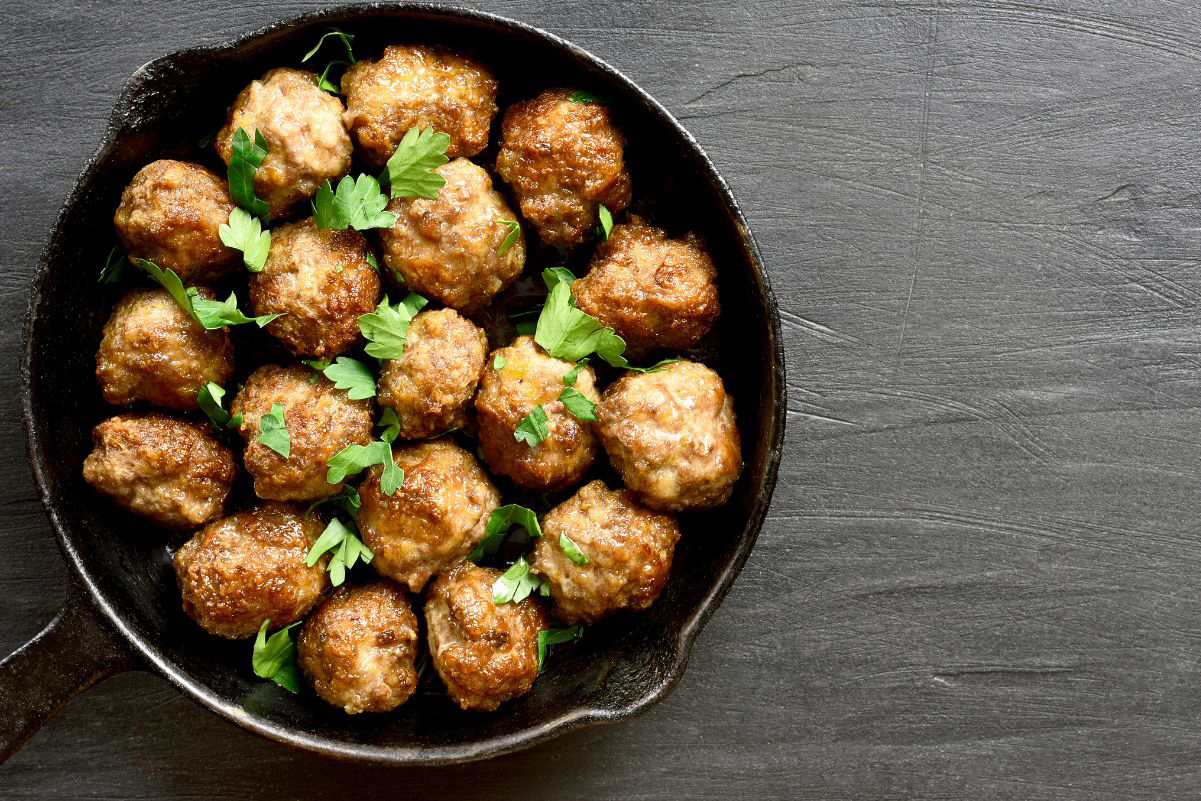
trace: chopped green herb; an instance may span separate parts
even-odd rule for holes
[[[306,511],[306,518],[316,509],[324,505],[331,505],[341,510],[351,517],[356,517],[361,506],[361,499],[356,489],[350,486],[343,486],[338,494],[319,499],[311,504]]]
[[[566,267],[556,267],[545,269],[542,274],[543,280],[549,291],[554,289],[559,283],[564,283],[569,287],[573,284],[576,279],[575,275]],[[572,297],[570,301],[574,307],[574,298]]]
[[[518,311],[511,313],[507,316],[516,329],[519,335],[533,335],[536,329],[537,319],[541,312],[541,308]]]
[[[269,210],[267,204],[255,195],[254,182],[256,171],[268,154],[268,145],[261,132],[256,129],[253,142],[244,129],[240,128],[234,132],[232,139],[232,152],[227,171],[227,175],[231,199],[234,203],[263,220],[269,220]]]
[[[376,465],[384,465],[380,480],[381,491],[390,496],[394,494],[403,484],[404,472],[396,465],[392,455],[390,443],[377,439],[365,446],[356,444],[347,446],[327,462],[327,483],[336,484],[344,480],[350,475],[354,475],[369,467]]]
[[[410,197],[436,198],[439,190],[446,184],[445,178],[433,170],[449,161],[446,152],[452,140],[448,134],[437,132],[430,126],[421,131],[414,127],[405,134],[393,155],[388,160],[385,171],[379,180],[389,183],[391,198]]]
[[[515,220],[500,220],[499,223],[509,229],[502,242],[498,250],[498,255],[503,256],[516,244],[521,234],[520,224]]]
[[[576,640],[582,635],[582,627],[578,624],[567,628],[553,628],[540,631],[538,637],[538,672],[542,671],[547,653],[550,647],[571,642]]]
[[[631,371],[643,373],[648,373],[655,372],[673,364],[680,362],[681,360],[677,358],[666,358],[648,367],[636,367],[626,363],[620,366],[624,369]]]
[[[255,321],[261,328],[282,314],[265,315],[257,317],[247,317],[237,309],[236,298],[233,293],[223,302],[209,300],[199,295],[198,290],[193,287],[185,289],[179,276],[170,269],[162,269],[152,262],[142,259],[137,259],[138,266],[159,283],[194,320],[205,329],[210,330]]]
[[[349,357],[339,356],[333,364],[327,364],[321,371],[328,379],[334,382],[335,389],[348,390],[348,397],[352,400],[358,400],[375,397],[377,391],[375,378],[370,369],[361,362]]]
[[[390,406],[385,408],[376,426],[384,429],[380,435],[380,439],[389,444],[393,443],[399,434],[400,430],[400,423],[394,410]]]
[[[340,86],[329,80],[329,74],[335,67],[342,66],[349,66],[351,62],[339,59],[334,59],[327,63],[325,68],[319,76],[317,84],[319,89],[335,95],[341,95]]]
[[[380,272],[380,266],[373,253],[368,252],[365,257],[369,265],[376,270],[377,273]]]
[[[494,358],[493,363],[493,368],[497,370],[503,369],[507,364],[507,360],[501,355],[497,354]]]
[[[124,271],[128,263],[127,257],[115,245],[111,250],[97,280],[102,284],[111,285],[119,283],[124,276]]]
[[[605,327],[595,318],[574,307],[569,286],[565,281],[557,281],[551,289],[536,326],[535,339],[551,356],[568,361],[576,362],[594,351],[612,365],[619,366],[626,364],[624,357],[625,342],[611,328]]]
[[[549,430],[547,425],[549,418],[540,403],[534,407],[519,423],[514,433],[514,437],[517,441],[526,443],[529,447],[535,447],[546,439],[549,435]]]
[[[574,387],[578,379],[578,376],[583,367],[587,365],[590,360],[589,357],[584,357],[577,362],[568,373],[563,376],[562,383],[569,387]]]
[[[597,422],[595,411],[597,404],[590,400],[574,387],[566,387],[557,398],[571,414],[581,421],[592,422]]]
[[[340,39],[345,48],[348,59],[350,63],[355,63],[356,59],[353,53],[352,44],[354,38],[354,34],[348,34],[336,28],[331,28],[329,31],[322,35],[315,46],[302,57],[301,62],[306,62],[316,55],[328,38],[333,37]]]
[[[492,512],[487,523],[484,536],[475,550],[468,556],[469,561],[478,562],[486,555],[494,554],[503,542],[509,529],[516,525],[521,527],[533,538],[542,538],[542,530],[535,512],[527,507],[516,504],[508,504],[497,509]]]
[[[575,90],[568,98],[573,102],[583,104],[592,104],[607,105],[607,101],[603,100],[596,95],[584,90]]]
[[[524,557],[520,557],[495,582],[493,586],[493,600],[495,605],[501,605],[508,602],[519,603],[529,596],[533,591],[545,596],[549,594],[549,584],[540,579],[537,575],[531,572],[531,567]]]
[[[344,582],[346,571],[351,568],[360,560],[368,564],[373,558],[373,553],[359,538],[353,531],[336,518],[332,518],[320,536],[314,543],[305,560],[305,565],[312,568],[326,552],[334,551],[327,566],[332,586],[338,587]]]
[[[296,661],[295,646],[290,633],[292,629],[299,625],[300,621],[295,622],[279,630],[269,638],[266,635],[270,621],[265,619],[260,629],[253,647],[252,664],[255,675],[270,680],[293,693],[300,692],[300,671]]]
[[[360,174],[357,179],[348,175],[342,178],[335,193],[329,180],[325,181],[318,190],[313,202],[314,218],[319,229],[343,230],[350,227],[360,231],[376,228],[391,228],[397,221],[396,214],[384,211],[389,199],[381,190],[378,181],[370,175]]]
[[[290,457],[290,438],[284,418],[284,410],[280,402],[274,402],[269,413],[261,415],[258,422],[260,433],[257,441],[287,459]]]
[[[229,247],[242,251],[244,264],[251,272],[261,272],[269,253],[271,241],[271,232],[263,230],[260,220],[239,207],[235,207],[229,215],[228,222],[220,225],[218,231],[222,243]]]
[[[225,428],[233,429],[240,425],[244,416],[240,414],[232,416],[222,405],[225,390],[214,382],[207,382],[198,391],[197,400],[199,407],[208,417],[214,427],[218,429]]]
[[[558,542],[559,546],[573,563],[580,566],[587,565],[589,561],[572,540],[565,534],[560,534]]]
[[[359,328],[368,342],[365,350],[367,354],[379,359],[399,359],[403,357],[409,323],[415,314],[428,303],[426,299],[411,292],[401,303],[395,306],[390,305],[387,296],[382,300],[375,312],[359,316]]]
[[[613,221],[612,214],[604,204],[599,204],[598,213],[600,224],[599,230],[602,240],[607,241],[613,227]]]

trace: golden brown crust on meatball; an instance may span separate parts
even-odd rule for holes
[[[740,441],[731,398],[726,392],[718,374],[704,365],[683,361],[651,373],[628,373],[607,388],[597,412],[599,434],[611,461],[625,483],[649,507],[669,511],[709,508],[726,502],[741,471]]]
[[[94,449],[84,461],[83,476],[87,482],[125,508],[164,526],[183,529],[197,527],[220,516],[237,474],[236,462],[232,453],[213,437],[208,425],[178,419],[159,413],[117,415],[98,424],[92,434]]]
[[[472,156],[486,148],[492,118],[496,112],[497,83],[488,69],[474,60],[437,46],[387,46],[379,60],[360,60],[345,71],[340,85],[347,101],[346,124],[355,136],[357,153],[372,167],[379,168],[391,157],[405,134],[411,129],[431,127],[452,137],[447,157]]]
[[[256,128],[268,144],[268,154],[255,173],[255,194],[267,203],[272,217],[284,215],[299,203],[314,196],[321,184],[344,175],[350,169],[352,145],[342,119],[343,107],[339,99],[317,87],[317,76],[310,72],[287,68],[275,68],[251,83],[241,91],[228,112],[226,124],[218,133],[215,143],[218,154],[228,165],[233,153],[232,139],[237,129],[242,127],[253,142]]]
[[[260,498],[283,500],[312,500],[333,495],[340,491],[343,483],[331,484],[326,481],[328,460],[350,444],[366,445],[372,440],[372,400],[350,400],[346,391],[334,389],[334,383],[300,364],[287,367],[264,365],[251,374],[231,406],[231,413],[244,415],[238,430],[247,441],[244,457],[245,468],[254,478],[254,490]],[[259,417],[270,412],[274,403],[281,403],[290,440],[290,454],[287,459],[258,441],[260,433]]]
[[[610,491],[601,480],[595,480],[582,487],[576,494],[547,513],[542,522],[544,536],[537,541],[533,569],[549,580],[556,616],[567,622],[592,623],[611,612],[622,609],[641,610],[650,606],[659,595],[668,580],[675,545],[680,535],[677,521],[670,515],[653,511],[640,504],[629,490]],[[564,534],[588,560],[587,565],[577,565],[568,558],[558,542]]]
[[[573,102],[570,89],[553,89],[506,109],[502,125],[502,139],[496,162],[497,173],[512,187],[524,217],[535,225],[543,241],[553,245],[570,246],[583,242],[598,223],[598,205],[603,204],[614,214],[628,207],[631,197],[630,177],[624,165],[624,138],[614,124],[608,108],[603,104]]]
[[[431,576],[462,559],[473,550],[483,536],[489,516],[499,505],[500,495],[471,454],[446,439],[395,448],[392,457],[405,474],[401,488],[391,496],[384,495],[380,487],[381,466],[371,467],[359,489],[362,504],[357,518],[363,542],[374,552],[372,566],[380,573],[405,585],[414,592],[420,592]]]
[[[185,612],[210,633],[233,640],[254,636],[266,619],[274,630],[300,619],[314,606],[326,586],[325,557],[309,568],[303,562],[324,526],[315,516],[305,517],[301,506],[269,502],[255,509],[234,514],[204,528],[178,550],[173,560]]]
[[[196,410],[198,390],[208,381],[223,385],[234,370],[234,352],[226,330],[207,331],[197,324],[164,289],[139,288],[131,291],[117,304],[105,326],[96,358],[96,376],[106,401],[115,405],[128,405],[140,400],[153,405],[182,410]],[[201,290],[202,295],[211,299],[211,291]]]
[[[573,367],[572,363],[552,358],[528,336],[522,336],[507,347],[497,349],[489,358],[475,403],[479,428],[479,440],[485,462],[493,472],[508,476],[520,486],[542,491],[564,488],[580,480],[595,460],[597,440],[592,425],[573,416],[558,398],[566,387],[562,379]],[[518,425],[538,404],[547,413],[549,437],[534,447],[515,439],[514,433]],[[585,366],[579,373],[575,388],[595,404],[599,399],[592,367]],[[493,367],[497,355],[505,360],[505,366],[499,370]]]
[[[669,240],[663,231],[635,217],[628,223],[615,226],[607,242],[598,249],[588,274],[571,285],[578,307],[610,327],[627,342],[627,357],[636,358],[656,348],[685,349],[693,345],[708,332],[720,313],[715,266],[695,236],[690,233],[685,238]]]
[[[312,218],[273,229],[270,254],[262,271],[249,277],[250,298],[255,315],[285,314],[268,325],[267,330],[286,345],[297,357],[329,360],[361,341],[358,317],[375,310],[380,294],[380,276],[367,260],[369,250],[366,237],[360,232],[350,229],[340,231],[319,229]]]
[[[332,705],[343,708],[348,714],[389,711],[403,704],[416,689],[417,620],[402,589],[387,580],[360,586],[343,585],[319,605],[302,627],[297,644],[298,661],[319,696]]]
[[[222,277],[235,271],[240,263],[238,252],[225,246],[220,239],[218,229],[227,219],[234,206],[228,193],[226,181],[205,167],[191,163],[165,159],[152,162],[141,169],[125,189],[114,217],[115,228],[133,264],[140,257],[177,273],[186,285]]]
[[[462,709],[495,710],[500,704],[527,693],[538,675],[537,644],[539,632],[547,627],[547,619],[539,602],[531,596],[518,603],[494,604],[492,586],[501,574],[498,570],[463,563],[441,574],[432,585],[425,606],[428,640],[432,663],[445,684],[450,696]]]
[[[399,439],[420,439],[435,436],[466,425],[471,402],[484,369],[488,343],[484,331],[451,309],[422,312],[415,316],[408,329],[403,358],[383,361],[378,382],[378,402],[395,410],[400,426]]]
[[[380,231],[380,240],[386,264],[401,274],[409,288],[468,314],[484,307],[522,272],[525,258],[525,246],[523,234],[503,255],[499,252],[510,230],[500,220],[516,221],[516,217],[501,195],[493,189],[490,177],[483,169],[465,159],[458,159],[435,169],[448,181],[435,198],[395,198],[386,207],[397,215],[396,225]]]

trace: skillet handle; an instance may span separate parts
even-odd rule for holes
[[[40,726],[76,695],[116,671],[132,669],[134,662],[131,648],[113,631],[112,627],[95,608],[75,580],[70,580],[66,605],[43,630],[21,648],[0,662],[0,763],[4,762],[32,736]]]

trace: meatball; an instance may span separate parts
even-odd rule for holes
[[[548,580],[557,618],[573,623],[592,623],[611,612],[622,609],[641,610],[650,606],[662,590],[668,579],[674,548],[680,534],[678,525],[671,515],[650,510],[638,502],[630,490],[611,491],[599,479],[584,486],[573,496],[550,511],[542,521],[544,536],[537,541],[533,569]],[[589,562],[579,566],[570,560],[560,545],[560,536],[566,536]]]
[[[319,696],[332,705],[343,708],[349,714],[390,711],[404,703],[415,691],[417,680],[415,661],[417,646],[417,620],[402,590],[389,581],[377,581],[363,586],[343,586],[319,605],[303,626],[297,644],[298,661]]]
[[[343,118],[355,137],[358,153],[368,165],[378,169],[391,157],[405,134],[411,129],[431,127],[450,136],[451,140],[447,153],[449,158],[475,155],[486,147],[492,118],[496,112],[497,83],[488,69],[476,61],[437,46],[408,45],[387,47],[379,60],[360,60],[345,71],[340,84],[348,106]]]
[[[494,710],[502,703],[527,693],[538,674],[538,634],[549,625],[540,603],[532,595],[518,603],[494,604],[493,585],[501,574],[498,570],[462,563],[440,575],[433,584],[425,605],[429,649],[432,662],[453,700],[463,709]]]
[[[263,270],[250,278],[250,299],[255,315],[284,313],[267,328],[297,357],[329,360],[361,341],[358,317],[375,310],[380,291],[380,277],[367,259],[370,252],[365,235],[355,230],[322,230],[310,219],[281,226],[272,231],[271,249]]]
[[[402,276],[408,287],[463,312],[471,313],[484,307],[522,272],[525,258],[524,238],[522,234],[502,255],[500,251],[510,228],[501,224],[501,220],[516,221],[516,217],[483,169],[465,159],[458,159],[436,169],[448,181],[435,198],[395,198],[386,207],[397,215],[397,222],[392,228],[379,231],[385,263]]]
[[[451,309],[419,312],[409,325],[403,358],[396,360],[384,360],[378,382],[378,403],[394,410],[400,425],[399,437],[403,439],[420,439],[435,436],[466,425],[469,407],[484,369],[488,343],[484,331]]]
[[[131,291],[117,304],[104,328],[102,340],[96,356],[96,375],[106,402],[117,405],[128,405],[140,400],[153,405],[182,410],[198,409],[197,394],[206,382],[224,384],[234,370],[233,349],[226,330],[205,331],[164,289],[139,288]],[[211,298],[212,292],[201,290],[203,296]]]
[[[726,392],[718,374],[704,365],[683,361],[654,372],[627,374],[608,387],[596,412],[600,437],[612,463],[626,484],[649,507],[669,511],[715,507],[727,501],[741,470],[740,442],[731,398]]]
[[[350,444],[367,445],[372,439],[372,403],[369,399],[352,401],[345,391],[335,389],[333,382],[299,364],[288,367],[264,365],[251,374],[231,406],[231,413],[244,415],[238,430],[247,441],[244,457],[245,468],[253,476],[255,493],[261,498],[281,500],[312,500],[337,494],[343,483],[331,484],[326,481],[328,460]],[[281,405],[290,445],[290,455],[286,458],[259,441],[261,416],[270,413],[275,402]]]
[[[159,413],[118,415],[102,422],[93,429],[94,449],[84,461],[83,476],[87,482],[125,508],[164,526],[183,529],[200,526],[220,516],[237,474],[236,462],[232,453],[213,436],[207,424],[181,420]]]
[[[268,153],[254,175],[256,195],[267,203],[272,217],[284,215],[299,203],[314,196],[321,184],[344,175],[350,169],[352,145],[342,119],[343,107],[338,98],[318,88],[316,74],[286,67],[271,70],[242,90],[228,112],[226,125],[218,132],[215,144],[218,154],[228,165],[233,153],[233,135],[241,127],[253,141],[256,129],[266,141]]]
[[[255,509],[234,514],[205,527],[175,553],[173,564],[181,593],[184,611],[208,632],[229,639],[253,637],[267,619],[273,629],[298,621],[315,605],[326,586],[326,556],[309,568],[304,561],[311,547],[321,533],[324,525],[314,516],[305,517],[303,508],[288,504],[269,502]]]
[[[405,474],[401,488],[391,496],[384,495],[380,486],[381,466],[371,467],[359,490],[362,504],[358,514],[358,523],[363,541],[374,553],[372,567],[419,593],[431,576],[465,557],[482,540],[489,516],[499,505],[500,495],[471,454],[450,441],[440,440],[395,449],[392,457]]]
[[[187,284],[220,278],[237,270],[241,254],[221,243],[219,226],[225,223],[234,207],[228,192],[226,181],[207,168],[196,164],[172,160],[157,160],[143,167],[124,190],[114,218],[115,228],[133,264],[139,258],[152,261],[160,267],[173,270]]]
[[[505,361],[501,369],[494,368],[495,358],[490,358],[475,403],[479,427],[479,439],[484,461],[493,472],[508,476],[520,486],[541,491],[562,489],[580,480],[593,463],[598,448],[592,425],[573,416],[558,399],[566,386],[562,379],[573,367],[572,363],[552,358],[527,335],[516,339],[510,346],[498,349],[494,353]],[[549,434],[544,441],[532,447],[514,437],[518,425],[539,404],[546,414]],[[585,365],[579,372],[574,388],[594,403],[599,401],[593,370]]]
[[[636,358],[656,348],[685,349],[693,345],[708,332],[720,313],[715,267],[695,236],[689,233],[684,239],[669,240],[661,229],[646,224],[636,217],[629,223],[615,226],[607,242],[599,248],[588,274],[571,285],[578,307],[614,329],[627,343],[627,355]]]
[[[627,208],[631,198],[631,182],[623,160],[624,141],[605,104],[572,102],[570,89],[555,89],[510,107],[503,116],[501,146],[495,163],[498,174],[513,188],[523,216],[535,226],[544,242],[560,246],[574,246],[584,241],[598,222],[598,205],[603,204],[613,213]]]

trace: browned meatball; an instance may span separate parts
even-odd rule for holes
[[[280,500],[311,500],[339,493],[342,483],[331,484],[326,481],[328,460],[350,444],[366,445],[372,438],[372,404],[371,400],[350,400],[346,391],[334,389],[334,383],[301,365],[286,367],[264,365],[251,374],[231,406],[231,413],[244,415],[239,431],[247,442],[244,457],[245,468],[254,478],[254,490],[259,497]],[[281,404],[290,443],[290,455],[286,458],[259,441],[261,416],[270,413],[275,402]]]
[[[318,695],[333,706],[340,707],[350,714],[390,711],[404,703],[414,692],[417,680],[415,661],[417,646],[417,621],[403,590],[391,582],[381,580],[362,586],[344,585],[319,605],[303,626],[297,645],[298,660]]]
[[[483,150],[487,143],[491,120],[497,110],[496,102],[497,84],[490,71],[478,62],[437,46],[409,45],[387,47],[379,60],[361,60],[346,70],[340,85],[347,101],[346,124],[354,134],[359,155],[372,167],[381,167],[393,154],[403,137],[410,129],[430,127],[451,136],[447,157],[472,156]]]
[[[536,227],[542,239],[551,245],[572,246],[583,242],[598,223],[598,205],[603,204],[613,213],[627,208],[631,198],[630,176],[624,165],[624,139],[604,104],[572,102],[570,89],[545,90],[535,98],[511,106],[503,117],[501,146],[496,161],[496,172],[513,188],[523,215]]]
[[[740,440],[731,399],[716,372],[701,364],[684,361],[654,372],[627,374],[608,387],[596,412],[601,439],[612,463],[630,489],[649,507],[670,511],[715,507],[727,501],[741,470]]]
[[[273,229],[270,253],[263,270],[250,278],[250,298],[255,315],[284,313],[266,328],[299,357],[329,360],[362,340],[357,318],[375,310],[380,290],[380,276],[366,259],[370,251],[364,234],[350,229],[340,231],[318,229],[313,218]]]
[[[97,356],[96,376],[106,401],[118,405],[128,405],[140,400],[154,405],[183,410],[198,409],[197,394],[206,381],[223,385],[233,371],[233,349],[226,330],[206,331],[193,320],[164,289],[139,288],[131,291],[118,303],[105,326]],[[202,294],[211,298],[212,293],[204,289]]]
[[[327,584],[325,556],[310,568],[303,563],[313,543],[320,535],[324,525],[314,516],[305,517],[303,507],[270,502],[255,509],[234,514],[204,528],[178,550],[173,560],[185,612],[209,633],[232,639],[253,637],[266,619],[274,629],[301,619],[317,601]]]
[[[493,472],[508,476],[520,486],[542,491],[564,488],[580,480],[593,463],[597,448],[592,424],[578,419],[569,412],[558,398],[565,388],[562,378],[574,367],[572,363],[552,358],[527,335],[516,339],[510,346],[498,349],[490,358],[475,401],[479,428],[479,440],[485,462]],[[548,438],[532,447],[514,437],[517,426],[537,405],[541,405],[547,416]],[[586,366],[580,372],[574,387],[595,404],[599,399],[592,368]],[[504,359],[504,367],[495,369],[496,355]]]
[[[573,496],[550,511],[542,521],[544,536],[537,542],[533,569],[548,580],[557,616],[567,622],[591,623],[611,612],[622,609],[641,610],[651,605],[661,592],[668,579],[674,548],[680,534],[677,523],[671,515],[653,511],[640,504],[629,490],[610,491],[601,480],[595,480],[584,486]],[[578,566],[566,554],[560,544],[560,536],[566,536],[589,562]]]
[[[122,506],[161,525],[177,528],[194,528],[220,516],[237,473],[234,455],[213,437],[209,425],[177,419],[160,413],[118,415],[102,422],[93,429],[94,449],[84,462],[83,475],[87,482]]]
[[[383,361],[378,382],[378,399],[380,404],[394,409],[400,422],[400,439],[420,439],[438,435],[466,425],[470,405],[485,365],[487,338],[483,330],[450,309],[420,312],[409,325],[403,358]]]
[[[547,619],[539,602],[531,596],[518,603],[494,604],[493,585],[501,574],[498,570],[478,567],[469,563],[462,563],[453,569],[440,575],[431,587],[425,606],[428,641],[432,662],[453,700],[463,709],[494,710],[501,704],[528,692],[538,674],[537,643],[539,632],[547,627]]]
[[[692,346],[707,333],[720,313],[715,266],[694,235],[689,234],[683,239],[669,240],[661,229],[648,225],[636,217],[629,223],[615,226],[607,242],[599,248],[588,274],[571,285],[578,307],[614,329],[627,343],[627,357],[636,358],[656,348],[684,349]]]
[[[483,169],[463,158],[436,168],[448,181],[435,198],[399,198],[391,200],[387,208],[397,215],[397,222],[392,228],[379,231],[385,262],[400,274],[409,288],[468,314],[485,306],[521,273],[526,255],[523,234],[502,255],[500,251],[510,228],[500,224],[502,220],[516,221],[516,217],[501,195],[492,188],[491,179]]]
[[[228,165],[233,153],[232,139],[238,128],[242,128],[253,142],[256,128],[267,142],[268,154],[256,171],[254,182],[257,196],[267,203],[272,217],[284,215],[299,203],[314,196],[321,184],[344,175],[350,169],[352,145],[342,119],[343,107],[339,99],[317,87],[317,76],[311,72],[277,67],[242,90],[229,110],[226,124],[218,133],[215,143],[218,154]]]
[[[227,219],[234,206],[230,198],[225,180],[203,166],[174,160],[157,160],[142,168],[123,192],[120,204],[114,216],[116,231],[128,253],[131,264],[140,258],[152,261],[162,268],[175,271],[186,284],[215,279],[234,272],[240,263],[239,253],[221,243],[218,229]]]
[[[489,515],[499,506],[500,496],[471,454],[448,440],[440,440],[397,448],[393,452],[394,461],[405,472],[402,487],[391,496],[384,495],[380,487],[381,466],[371,467],[359,489],[362,505],[357,518],[362,538],[374,555],[372,567],[419,593],[431,576],[468,555],[483,537]]]

